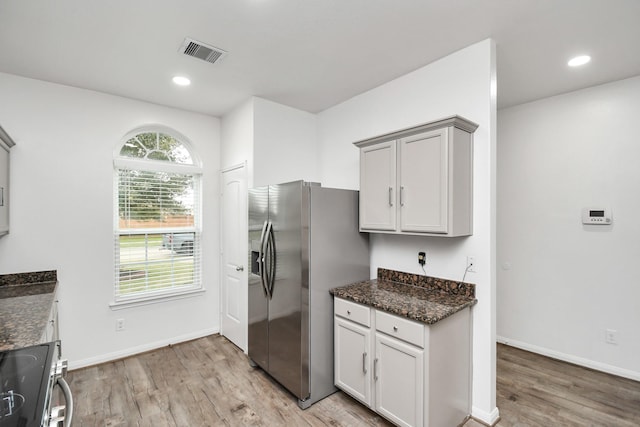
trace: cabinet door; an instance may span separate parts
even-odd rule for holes
[[[361,148],[360,157],[360,230],[396,230],[396,204],[397,194],[395,182],[396,178],[396,164],[395,141],[386,142]]]
[[[335,344],[335,385],[367,406],[371,408],[371,366],[373,357],[371,353],[371,333],[369,329],[337,317],[334,320]]]
[[[447,233],[448,226],[448,128],[442,128],[420,134],[404,138],[399,141],[399,155],[400,231],[411,232]]]
[[[0,146],[0,235],[5,234],[9,231],[9,190],[8,186],[9,182],[9,153],[1,143]]]
[[[423,350],[380,333],[376,333],[375,344],[375,351],[374,374],[376,399],[375,410],[380,414],[399,426],[422,426],[423,422],[424,373]]]

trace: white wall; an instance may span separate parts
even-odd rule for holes
[[[298,180],[317,181],[319,176],[319,160],[317,156],[317,119],[316,115],[257,97],[252,97],[222,118],[222,166],[226,168],[247,161],[248,171],[248,186],[252,187]]]
[[[64,353],[73,368],[216,332],[219,327],[218,279],[219,217],[218,197],[219,175],[219,121],[215,118],[103,94],[0,73],[0,121],[17,143],[11,153],[11,233],[0,240],[0,274],[57,269],[59,281],[60,322]],[[203,161],[204,170],[203,183],[203,280],[207,291],[201,296],[114,311],[108,307],[113,298],[113,151],[127,131],[151,123],[163,124],[178,131],[188,139]],[[126,331],[115,332],[116,318],[125,318]]]
[[[640,153],[637,124],[640,113],[640,77],[628,79],[502,110],[499,114],[498,187],[498,303],[497,330],[500,340],[531,350],[617,374],[640,380],[640,289],[637,278],[637,264],[640,257],[640,223],[636,215],[640,210],[640,169],[637,164]],[[614,221],[612,226],[582,226],[581,217],[582,207],[611,207]],[[617,330],[618,345],[605,344],[605,329]]]
[[[247,162],[247,179],[250,187],[253,180],[253,151],[254,129],[254,98],[251,98],[235,108],[224,116],[221,121],[221,169],[224,169]]]
[[[477,284],[478,304],[474,307],[473,358],[473,415],[489,423],[496,421],[498,414],[495,398],[495,145],[495,46],[491,40],[486,40],[448,56],[438,61],[319,113],[319,149],[321,181],[327,186],[357,189],[359,185],[358,149],[351,142],[456,114],[463,116],[479,124],[474,136],[474,235],[467,238],[416,237],[412,236],[371,235],[371,274],[374,278],[377,267],[382,267],[423,274],[417,262],[417,251],[422,250],[427,252],[427,274],[461,281],[465,269],[467,255],[475,255],[478,272],[467,274],[466,281]]]
[[[317,121],[316,115],[260,98],[254,97],[254,182],[254,186],[266,185],[303,179],[309,181],[318,181],[318,160],[316,155]]]

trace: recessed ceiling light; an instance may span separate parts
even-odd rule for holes
[[[191,84],[191,80],[189,78],[182,76],[174,76],[172,80],[176,85],[183,86],[187,86]]]
[[[575,67],[583,65],[588,63],[591,59],[591,57],[587,55],[581,55],[575,57],[568,61],[568,65],[572,67]]]

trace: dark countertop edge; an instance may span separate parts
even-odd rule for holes
[[[16,287],[20,287],[35,286],[39,285],[58,284],[57,280],[46,280],[48,281],[34,282],[27,283],[11,284],[5,284],[0,286],[0,290],[1,288]]]
[[[42,294],[50,293],[54,294],[56,291],[58,283],[57,281],[45,281],[41,282],[22,284],[13,284],[0,286],[0,299],[14,298]]]
[[[18,285],[25,285],[46,282],[57,282],[57,270],[43,270],[45,271],[28,272],[20,273],[0,274],[0,287]]]

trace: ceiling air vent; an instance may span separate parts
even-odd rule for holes
[[[201,42],[186,37],[179,51],[186,55],[194,57],[211,63],[215,63],[228,53],[227,52],[214,46],[207,45]]]

